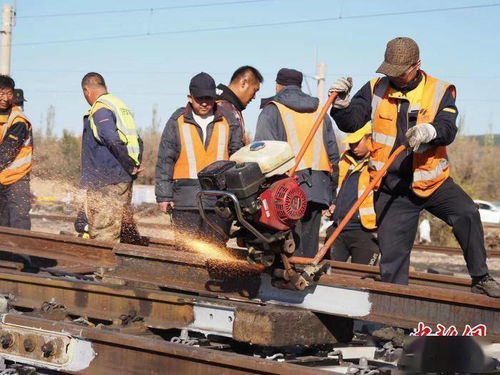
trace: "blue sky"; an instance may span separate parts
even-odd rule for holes
[[[104,75],[110,91],[124,100],[134,112],[139,125],[145,127],[151,123],[152,106],[157,106],[163,124],[175,109],[185,104],[189,79],[200,71],[210,72],[217,82],[227,83],[233,71],[241,65],[253,65],[263,73],[265,82],[257,96],[245,112],[247,127],[253,132],[259,111],[259,99],[273,94],[276,71],[282,67],[295,68],[310,76],[314,75],[316,63],[323,60],[327,65],[327,88],[338,76],[349,75],[354,78],[354,91],[371,78],[382,59],[387,41],[397,36],[410,36],[419,43],[423,70],[457,86],[459,112],[465,116],[465,133],[482,134],[491,131],[499,133],[500,99],[500,33],[499,28],[500,6],[435,12],[362,17],[357,16],[493,4],[500,4],[492,1],[463,1],[441,0],[413,2],[407,1],[268,0],[262,1],[212,0],[146,0],[140,1],[16,0],[17,18],[13,31],[12,64],[11,73],[18,87],[23,88],[27,99],[26,110],[35,127],[44,125],[48,106],[53,105],[56,111],[55,130],[59,133],[65,128],[77,133],[81,131],[83,114],[89,108],[80,91],[80,80],[87,71],[97,71]],[[230,26],[285,23],[281,25],[223,29]],[[100,12],[104,13],[87,15],[45,16],[51,14]],[[153,9],[154,10],[117,13],[113,10]],[[310,91],[316,94],[316,82],[309,78]],[[305,23],[291,22],[326,18],[334,19]],[[192,5],[197,7],[177,9],[157,9]],[[223,28],[217,32],[205,29]]]

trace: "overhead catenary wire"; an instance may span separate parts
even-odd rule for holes
[[[115,35],[111,35],[95,37],[55,40],[49,40],[34,42],[29,42],[13,43],[14,46],[31,46],[55,44],[74,43],[105,40],[139,38],[141,37],[156,36],[210,32],[251,29],[254,28],[283,26],[299,24],[330,22],[346,20],[396,16],[420,14],[443,12],[500,7],[500,3],[486,4],[440,8],[435,8],[405,11],[401,11],[341,16],[322,18],[295,20],[253,24],[210,27],[194,29],[175,30]]]
[[[230,5],[236,5],[249,3],[266,2],[277,1],[275,0],[242,0],[238,1],[223,1],[208,3],[202,3],[186,5],[180,5],[160,7],[125,9],[106,10],[82,12],[52,13],[54,14],[25,15],[15,16],[20,19],[33,18],[67,17],[80,16],[90,16],[116,14],[151,12],[163,11],[181,9],[197,8]]]

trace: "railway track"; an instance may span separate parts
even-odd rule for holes
[[[417,244],[413,246],[413,251],[436,253],[450,255],[462,255],[462,250],[457,247],[452,247],[432,245],[421,245]],[[74,222],[75,217],[67,215],[43,214],[31,214],[31,217],[35,219],[55,221]],[[138,222],[139,228],[148,228],[169,231],[171,230],[170,226],[167,224],[144,222]],[[488,249],[487,252],[488,257],[500,257],[500,250],[492,249]],[[484,227],[496,227],[500,228],[500,226],[492,224],[490,225],[485,224]],[[158,238],[156,241],[160,241]]]
[[[163,240],[148,247],[119,244],[115,246],[105,243],[69,237],[2,228],[0,232],[1,250],[52,259],[57,263],[51,267],[45,267],[43,271],[58,275],[73,274],[91,275],[98,272],[103,283],[139,287],[154,290],[167,290],[226,299],[270,305],[290,306],[324,314],[347,317],[358,317],[365,320],[413,328],[421,321],[434,326],[438,323],[463,327],[468,324],[487,324],[491,337],[500,338],[499,300],[480,295],[470,293],[470,281],[460,278],[414,272],[410,274],[410,284],[406,286],[383,283],[379,281],[378,268],[339,262],[329,262],[332,267],[331,274],[322,276],[315,287],[304,292],[290,291],[274,288],[268,274],[255,274],[248,277],[224,279],[212,278],[207,269],[207,256],[174,250],[171,242]],[[233,250],[238,257],[239,251]]]
[[[339,262],[330,262],[331,273],[320,278],[316,286],[303,292],[279,289],[273,286],[270,276],[265,273],[229,273],[229,278],[211,274],[207,255],[177,251],[170,240],[152,239],[149,247],[120,244],[116,245],[73,237],[4,228],[0,228],[0,250],[7,254],[24,254],[32,257],[34,269],[27,273],[19,259],[0,260],[0,294],[8,296],[9,305],[23,314],[8,312],[1,315],[0,342],[8,342],[9,333],[15,344],[0,346],[0,354],[7,359],[62,372],[87,374],[142,373],[144,363],[148,363],[147,373],[162,373],[163,369],[192,374],[267,374],[290,373],[313,374],[334,373],[344,365],[337,356],[319,352],[286,354],[286,362],[271,361],[263,358],[277,356],[285,347],[328,345],[350,341],[352,333],[350,323],[352,318],[415,329],[420,322],[436,330],[438,322],[446,327],[455,326],[460,333],[468,326],[486,325],[489,340],[500,341],[500,300],[470,293],[470,281],[461,278],[412,272],[408,287],[380,282],[378,268]],[[63,347],[83,351],[89,363],[72,363],[73,354],[58,348]],[[233,264],[245,254],[239,249],[231,249]],[[275,348],[270,351],[258,352],[258,348]]]
[[[332,368],[340,365],[339,357],[295,354],[285,362],[268,360],[269,352],[259,353],[256,348],[335,343],[339,336],[339,329],[345,330],[345,325],[330,319],[331,326],[325,328],[323,320],[311,311],[267,304],[245,298],[222,298],[211,293],[195,293],[184,290],[179,283],[173,281],[171,289],[152,284],[147,276],[140,282],[131,282],[108,274],[119,265],[115,249],[108,244],[65,236],[58,236],[1,228],[0,250],[9,253],[31,255],[34,264],[44,265],[36,273],[22,272],[17,261],[0,261],[0,294],[8,297],[9,306],[18,312],[0,314],[0,354],[4,359],[58,372],[86,374],[115,374],[119,372],[130,374],[162,374],[167,368],[171,373],[200,374],[271,374],[292,373],[311,374],[336,373]],[[187,330],[219,338],[214,342],[194,336],[182,336]],[[168,241],[151,251],[163,253],[170,247]],[[235,348],[227,343],[228,339],[238,343]],[[241,354],[241,346],[245,344],[246,355]],[[123,251],[131,246],[119,246]]]

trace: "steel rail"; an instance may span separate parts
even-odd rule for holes
[[[57,263],[66,262],[62,267],[68,269],[72,266],[77,268],[81,266],[84,270],[117,266],[117,261],[126,262],[128,257],[132,260],[143,259],[162,260],[175,263],[184,263],[188,266],[200,267],[204,268],[208,257],[178,251],[174,249],[174,244],[172,240],[158,239],[152,239],[152,247],[146,247],[123,244],[115,244],[90,240],[69,236],[49,234],[10,228],[0,227],[0,250],[29,255],[54,259]],[[410,284],[419,283],[443,288],[470,287],[470,281],[462,278],[415,272],[410,272]],[[351,273],[363,278],[369,277],[376,278],[379,272],[377,267],[340,262],[328,261],[334,269],[334,273]],[[232,249],[237,257],[244,257],[244,250]],[[13,266],[9,262],[9,268]]]
[[[74,237],[33,232],[10,228],[0,228],[0,250],[9,251],[29,255],[46,257],[58,261],[73,262],[76,268],[80,265],[87,265],[92,268],[116,266],[117,254],[121,254],[118,258],[123,261],[129,254],[131,258],[157,259],[178,262],[183,258],[188,265],[204,267],[207,258],[202,256],[193,257],[191,253],[185,253],[174,250],[173,240],[153,239],[152,243],[155,247],[145,247],[122,244],[117,245],[108,243],[89,240]],[[418,283],[440,287],[455,287],[460,286],[464,288],[470,286],[470,281],[461,278],[423,273],[410,272],[410,284]],[[366,277],[370,275],[376,279],[379,268],[342,262],[329,262],[334,268],[335,272],[356,274],[360,277]],[[242,250],[240,256],[245,256]],[[239,250],[233,250],[237,254]]]
[[[49,220],[64,221],[71,222],[75,222],[76,216],[61,214],[39,213],[30,213],[31,218],[35,219],[44,220],[42,219]],[[151,227],[161,229],[166,229],[170,228],[168,224],[146,222],[142,221],[138,221],[137,224],[143,226],[147,227]],[[484,228],[493,229],[500,229],[500,224],[488,223],[482,223]]]
[[[58,221],[69,222],[74,223],[76,216],[60,214],[51,214],[31,213],[30,216],[32,219],[43,220]],[[169,224],[157,223],[138,221],[135,223],[140,227],[169,230],[171,228]]]
[[[458,247],[453,247],[432,245],[414,244],[412,251],[416,251],[438,253],[454,255],[462,255],[462,250]],[[47,214],[36,214],[31,214],[31,218],[42,220],[62,221],[69,222],[74,222],[76,217],[67,215]],[[136,224],[140,227],[156,229],[168,231],[171,230],[171,226],[167,224],[146,222],[138,221]],[[487,257],[500,257],[500,250],[494,249],[487,249]],[[153,245],[163,245],[165,240],[158,238],[151,238]],[[484,228],[500,228],[500,225],[491,224],[493,225],[483,224]]]
[[[43,359],[36,361],[31,358],[36,357],[37,348],[31,353],[25,354],[24,360],[43,368],[50,368],[67,373],[113,375],[118,373],[127,374],[160,374],[165,373],[199,375],[214,375],[225,374],[232,375],[255,374],[269,374],[298,373],[307,375],[326,374],[339,374],[333,372],[294,364],[284,363],[228,352],[200,347],[194,347],[168,342],[149,335],[142,336],[118,331],[94,328],[57,321],[53,321],[30,316],[14,314],[4,314],[2,318],[1,330],[10,330],[14,332],[24,329],[41,332],[48,336],[55,335],[68,336],[75,341],[86,344],[77,354],[82,357],[87,357],[87,361],[79,364],[80,368],[72,371],[70,365],[61,364],[56,367],[46,360],[44,365]],[[5,358],[19,361],[19,357],[11,354],[9,349],[0,348],[0,352]],[[71,351],[72,347],[68,346],[66,350]],[[26,339],[21,334],[20,339]]]
[[[441,289],[414,285],[410,287],[381,283],[348,275],[327,275],[311,290],[302,292],[273,288],[268,277],[263,277],[259,280],[248,280],[250,285],[258,282],[257,287],[246,296],[239,293],[245,285],[232,285],[233,290],[223,287],[206,291],[207,276],[203,269],[191,267],[185,269],[176,269],[186,277],[182,280],[167,277],[175,269],[169,268],[166,279],[156,281],[164,288],[177,288],[185,294],[151,289],[157,283],[152,279],[150,287],[139,288],[134,283],[134,279],[127,272],[116,280],[128,285],[119,285],[53,278],[16,272],[0,272],[0,293],[14,296],[12,304],[17,307],[35,309],[48,301],[56,305],[63,305],[69,314],[113,321],[133,310],[143,317],[147,326],[164,329],[186,327],[196,330],[201,328],[192,322],[194,305],[210,305],[214,310],[218,305],[223,311],[226,304],[235,310],[232,337],[237,340],[264,344],[261,337],[263,332],[277,331],[256,325],[255,314],[271,315],[273,306],[286,306],[309,312],[323,313],[328,315],[354,318],[413,329],[421,322],[436,329],[438,323],[448,326],[455,326],[461,333],[467,324],[473,327],[479,324],[486,324],[489,339],[500,341],[500,322],[498,318],[500,303],[493,299],[461,292],[450,293]],[[464,304],[462,296],[469,295],[468,303]],[[256,304],[260,305],[255,313],[250,310]],[[185,295],[188,290],[199,295]],[[269,345],[281,341],[268,341]]]
[[[461,248],[457,247],[440,246],[434,245],[427,245],[417,244],[413,246],[413,251],[430,252],[435,253],[439,253],[453,255],[462,255],[463,253]],[[492,249],[486,249],[487,257],[500,257],[500,250]]]
[[[273,287],[269,276],[265,274],[244,280],[212,280],[205,267],[205,257],[197,256],[194,260],[192,254],[165,250],[159,255],[151,256],[144,247],[114,249],[118,258],[118,266],[107,276],[132,283],[143,283],[146,277],[139,270],[148,269],[148,283],[166,288],[183,290],[237,300],[249,300],[297,307],[331,315],[352,317],[410,328],[414,328],[420,321],[434,326],[438,323],[463,327],[468,324],[487,324],[491,337],[500,338],[500,321],[498,317],[500,310],[500,300],[469,292],[470,284],[467,280],[445,276],[414,273],[408,286],[390,284],[373,280],[376,268],[372,267],[333,262],[333,274],[322,276],[315,287],[303,292],[280,289]]]

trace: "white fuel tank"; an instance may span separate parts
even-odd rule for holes
[[[295,160],[294,154],[290,146],[287,142],[279,141],[255,141],[239,150],[230,157],[230,160],[237,162],[235,163],[250,162],[256,162],[260,168],[265,177],[270,177],[275,175],[284,174],[293,167]]]

